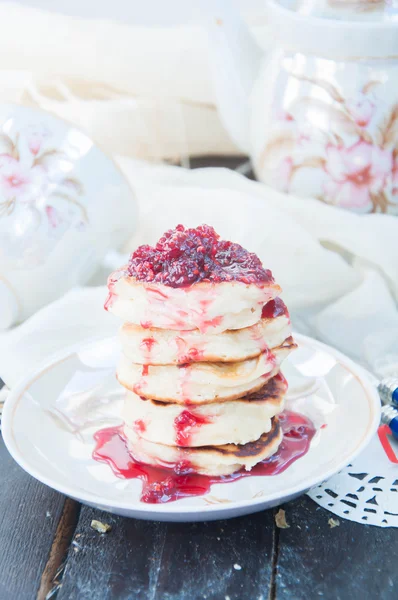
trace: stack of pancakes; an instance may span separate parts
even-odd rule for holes
[[[126,321],[120,331],[122,357],[117,369],[117,379],[127,391],[123,412],[125,437],[131,454],[138,462],[172,468],[178,472],[194,472],[213,476],[230,474],[243,468],[249,470],[256,464],[275,453],[283,437],[277,416],[282,410],[287,383],[279,371],[281,363],[295,346],[291,333],[290,319],[285,305],[278,296],[281,290],[270,275],[262,280],[199,281],[188,286],[178,287],[155,281],[141,281],[126,267],[110,277],[108,285],[110,293],[106,308]]]

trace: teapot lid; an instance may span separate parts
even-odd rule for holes
[[[398,0],[268,0],[268,14],[273,26],[275,40],[289,50],[331,58],[335,60],[348,60],[398,57]]]
[[[354,21],[398,22],[398,0],[278,0],[281,5],[286,8],[303,16],[310,16],[320,18],[337,20]]]

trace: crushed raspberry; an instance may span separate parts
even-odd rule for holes
[[[139,281],[159,283],[173,287],[185,287],[200,282],[211,282],[215,283],[233,281],[237,281],[247,284],[260,284],[274,282],[271,271],[264,269],[260,260],[254,253],[250,253],[238,244],[227,241],[220,240],[218,235],[212,227],[203,224],[195,229],[187,229],[179,224],[175,229],[167,231],[154,247],[147,245],[140,246],[131,256],[127,269],[130,276],[134,277]]]
[[[185,446],[189,445],[192,429],[196,429],[202,425],[210,423],[211,421],[210,419],[193,413],[185,410],[176,417],[174,421],[174,425],[176,433],[176,441],[179,446]]]
[[[281,298],[278,297],[265,304],[262,310],[262,315],[261,315],[263,319],[269,319],[278,317],[284,315],[289,316],[288,310]]]
[[[147,485],[145,491],[142,495],[142,501],[148,503],[159,503],[166,502],[172,497],[176,494],[176,483],[172,475],[168,477],[161,481],[155,481]]]

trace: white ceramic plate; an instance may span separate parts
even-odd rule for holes
[[[43,483],[82,502],[107,511],[137,518],[170,521],[199,521],[238,516],[269,508],[292,499],[325,480],[350,463],[367,444],[377,429],[380,413],[380,402],[376,391],[361,368],[334,350],[309,338],[296,334],[299,348],[286,362],[283,370],[289,381],[290,407],[311,417],[319,428],[324,422],[327,427],[320,428],[312,441],[310,451],[282,473],[269,477],[248,477],[232,483],[213,485],[209,494],[162,504],[146,504],[139,501],[142,483],[138,480],[123,480],[115,477],[108,465],[92,460],[93,434],[97,429],[118,423],[121,399],[120,388],[113,377],[118,356],[117,339],[93,340],[65,350],[26,377],[10,394],[6,403],[2,424],[3,436],[9,451],[22,468]]]

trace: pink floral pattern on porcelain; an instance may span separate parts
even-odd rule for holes
[[[393,6],[393,0],[327,0],[327,2],[330,7],[339,11],[349,11],[355,14],[359,14],[368,12],[373,11],[379,11],[384,10],[385,6],[389,7]]]
[[[62,223],[76,224],[79,228],[88,221],[86,209],[80,199],[83,194],[82,184],[70,174],[72,167],[72,161],[65,152],[51,146],[51,133],[44,128],[36,127],[27,127],[25,131],[21,131],[13,135],[4,132],[0,132],[0,218],[10,217],[18,207],[23,207],[37,216],[32,222],[37,228],[42,216],[46,217],[49,229],[55,229]]]
[[[353,99],[348,99],[347,103],[346,103],[348,111],[355,122],[358,126],[363,127],[368,126],[374,114],[376,106],[365,94],[359,93],[357,97]]]
[[[276,125],[272,127],[270,136],[256,166],[264,180],[281,191],[295,193],[300,193],[294,185],[295,179],[304,169],[313,173],[318,184],[317,198],[326,203],[361,212],[386,212],[392,207],[398,210],[398,102],[387,108],[379,102],[374,92],[380,82],[370,81],[353,97],[345,99],[335,84],[323,80],[303,78],[327,93],[330,102],[318,101],[315,106],[311,98],[299,98],[303,107],[307,101],[309,111],[313,105],[315,111],[324,115],[329,127],[321,132],[294,115],[294,107],[289,106],[276,112]]]
[[[358,208],[372,206],[372,199],[383,193],[392,169],[392,153],[388,151],[364,141],[360,140],[349,147],[329,145],[326,150],[325,170],[327,177],[324,186],[325,201],[347,208]]]
[[[394,155],[394,159],[392,171],[392,195],[398,197],[398,157]]]
[[[293,170],[293,159],[290,157],[286,157],[280,162],[277,168],[276,173],[274,184],[281,191],[288,192],[289,188],[289,183],[292,176]]]

